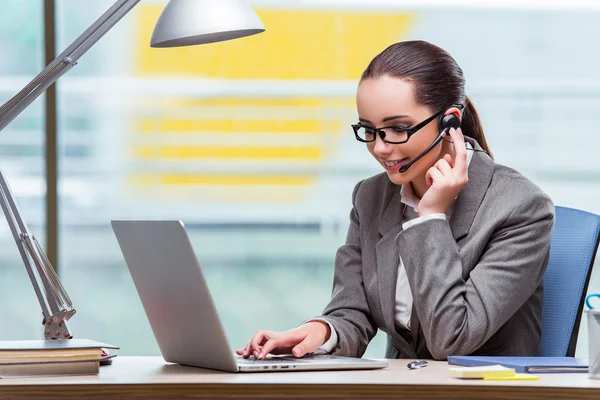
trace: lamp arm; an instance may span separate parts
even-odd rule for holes
[[[66,323],[76,312],[71,301],[52,266],[35,237],[30,232],[25,222],[21,217],[13,195],[1,169],[0,171],[0,203],[41,307],[45,325],[44,334],[47,339],[66,339],[72,337]],[[69,70],[76,65],[80,57],[88,50],[141,0],[118,0],[69,46],[49,64],[18,93],[0,107],[0,132],[50,86]]]
[[[76,65],[80,57],[86,52],[103,36],[141,0],[118,0],[69,46],[49,64],[18,93],[0,107],[0,132],[17,116],[26,108],[41,94],[50,86],[69,70]]]

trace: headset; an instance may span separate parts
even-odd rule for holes
[[[443,139],[451,143],[454,143],[450,140],[445,138],[445,136],[452,128],[456,129],[460,128],[461,120],[456,114],[452,113],[445,115],[441,115],[438,122],[439,130],[439,134],[429,146],[421,153],[415,158],[409,162],[401,166],[399,170],[401,173],[405,172],[415,163],[429,152]],[[478,151],[488,153],[484,150],[472,149],[466,149],[469,150]],[[453,105],[458,108],[463,109],[464,105]]]

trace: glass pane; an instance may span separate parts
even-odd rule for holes
[[[97,44],[59,85],[61,212],[61,274],[78,312],[71,325],[76,336],[112,342],[122,347],[121,354],[158,355],[158,349],[110,226],[111,218],[181,219],[185,222],[233,347],[242,346],[257,328],[286,329],[320,313],[330,297],[335,251],[345,238],[352,190],[358,180],[382,171],[354,136],[349,125],[357,122],[354,98],[358,78],[372,57],[394,41],[422,38],[447,49],[457,60],[467,76],[467,92],[478,109],[496,160],[519,170],[546,190],[558,204],[600,213],[597,195],[599,159],[588,144],[600,117],[594,110],[600,101],[596,68],[598,53],[593,51],[598,32],[597,11],[575,9],[565,13],[543,9],[463,7],[459,8],[403,8],[390,1],[373,1],[347,8],[340,1],[252,2],[268,29],[264,34],[224,43],[178,49],[150,49],[148,44],[154,23],[165,1],[142,2]],[[59,48],[64,48],[113,2],[106,0],[91,2],[57,1]],[[379,335],[368,349],[368,356],[382,356],[386,337]],[[591,288],[600,288],[597,273],[592,279]],[[577,354],[585,355],[587,346],[580,346]]]
[[[32,232],[38,239],[41,245],[45,248],[45,182],[44,145],[44,96],[41,96],[0,132],[0,167],[18,204],[20,213]],[[0,14],[0,85],[0,106],[18,92],[36,75],[42,70],[44,57],[43,22],[43,3],[37,0],[11,0],[3,4]],[[42,311],[6,220],[2,214],[0,225],[0,292],[3,298],[0,308],[0,315],[4,323],[0,324],[0,340],[43,339],[42,320]]]
[[[158,354],[158,349],[110,226],[111,218],[167,218],[184,220],[233,347],[241,346],[259,328],[286,329],[320,313],[330,297],[335,251],[345,238],[352,189],[356,181],[371,171],[341,162],[335,153],[342,146],[347,152],[360,152],[353,142],[341,140],[354,113],[350,92],[337,93],[322,89],[315,80],[308,92],[303,94],[298,80],[305,77],[291,62],[276,74],[300,74],[276,91],[282,76],[264,77],[258,65],[238,70],[231,67],[235,53],[262,45],[260,36],[193,49],[156,51],[147,47],[153,24],[165,2],[142,2],[81,59],[79,65],[60,81],[59,106],[61,158],[59,167],[61,184],[70,190],[61,192],[61,277],[78,310],[70,325],[75,335],[115,343],[122,347],[120,354]],[[59,48],[64,48],[112,3],[108,1],[94,2],[94,6],[67,0],[57,3]],[[286,9],[258,9],[270,20],[293,18],[293,13]],[[331,23],[336,14],[326,14],[325,19]],[[334,70],[327,72],[327,79],[334,79]],[[381,344],[373,352],[382,355]]]

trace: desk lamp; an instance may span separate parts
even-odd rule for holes
[[[151,47],[175,47],[218,42],[256,34],[265,31],[264,25],[251,7],[242,0],[170,0],[160,16],[155,26],[150,43]],[[67,326],[67,322],[76,312],[75,308],[54,269],[35,237],[30,232],[18,209],[15,199],[3,174],[0,169],[0,203],[41,307],[44,319],[44,335],[46,339],[71,339],[72,335]],[[88,50],[141,0],[118,0],[84,32],[17,94],[0,107],[0,131],[4,129],[7,125],[41,94],[64,74],[77,64],[79,58]]]

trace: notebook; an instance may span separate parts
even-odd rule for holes
[[[514,368],[517,373],[557,373],[584,372],[588,372],[588,364],[587,360],[573,357],[520,357],[498,356],[451,356],[447,358],[449,365],[467,366],[468,367],[476,366],[501,365],[508,368]]]

